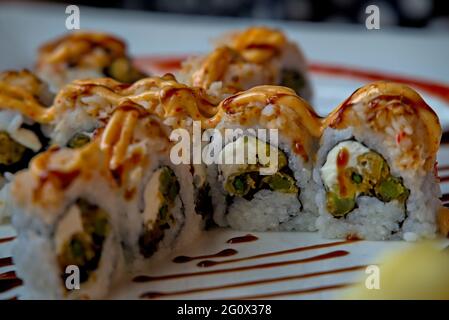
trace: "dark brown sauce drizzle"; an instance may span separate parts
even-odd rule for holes
[[[449,193],[446,193],[445,195],[444,193],[440,199],[442,202],[448,202],[449,200]]]
[[[357,241],[355,240],[348,240],[346,241],[340,241],[314,245],[308,246],[299,247],[291,249],[284,250],[271,252],[250,256],[239,258],[231,259],[220,261],[216,261],[208,260],[200,261],[197,265],[200,267],[210,267],[221,264],[227,264],[231,263],[244,261],[264,258],[276,256],[281,255],[296,253],[305,251],[319,249],[336,246],[347,244]]]
[[[0,293],[3,293],[17,287],[21,286],[23,283],[21,279],[17,278],[17,277],[14,271],[10,271],[5,273],[0,274]]]
[[[13,264],[13,262],[12,257],[7,257],[3,258],[0,258],[0,267],[5,267],[14,265]]]
[[[193,260],[203,259],[221,257],[226,257],[234,255],[238,253],[238,251],[233,249],[225,249],[215,254],[196,256],[191,257],[189,256],[179,256],[175,257],[172,261],[175,263],[185,263],[189,262]]]
[[[153,299],[161,297],[169,297],[190,294],[213,291],[217,291],[227,289],[231,289],[252,286],[286,281],[306,279],[320,276],[336,274],[361,270],[367,267],[362,265],[351,267],[336,269],[325,271],[302,274],[275,278],[271,278],[259,280],[240,282],[231,284],[215,286],[208,287],[196,288],[185,290],[166,292],[146,292],[140,295],[140,298]]]
[[[3,280],[9,280],[15,278],[13,279],[17,278],[15,271],[7,271],[9,272],[0,273],[0,281]]]
[[[244,236],[235,237],[230,239],[225,243],[232,244],[236,244],[241,243],[252,242],[258,240],[259,238],[251,234],[248,234]]]
[[[226,299],[237,300],[247,300],[262,299],[266,299],[283,296],[309,294],[319,292],[334,290],[346,288],[355,284],[351,283],[344,283],[340,284],[332,285],[310,288],[295,290],[281,291],[264,294],[247,296],[236,297],[228,298]]]
[[[246,266],[224,269],[209,270],[209,271],[192,272],[154,276],[141,275],[133,278],[133,282],[141,283],[144,282],[150,282],[164,280],[170,280],[174,279],[191,277],[214,274],[228,273],[245,271],[270,268],[279,267],[296,264],[302,264],[345,256],[350,252],[342,250],[338,250],[306,258],[291,260],[277,262],[257,264],[256,265]]]
[[[441,165],[443,166],[439,166],[437,167],[438,171],[442,171],[449,170],[449,165]]]
[[[11,237],[0,238],[0,243],[4,243],[9,242],[15,239],[15,237],[13,236]]]
[[[449,144],[449,131],[444,131],[442,134],[442,135],[440,143],[443,144]]]

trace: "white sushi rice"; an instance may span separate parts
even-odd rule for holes
[[[372,240],[404,239],[410,241],[422,238],[434,238],[436,233],[436,213],[440,203],[439,197],[441,193],[438,182],[434,176],[433,172],[422,173],[414,171],[401,171],[392,161],[397,150],[388,146],[385,142],[384,138],[367,130],[359,130],[355,131],[351,128],[343,130],[335,130],[331,128],[326,128],[323,134],[313,174],[314,181],[320,186],[315,199],[320,215],[317,221],[317,227],[323,236],[330,238],[355,237]],[[320,169],[323,165],[330,150],[340,142],[348,139],[354,139],[362,143],[370,149],[382,155],[389,165],[392,175],[403,178],[404,186],[411,191],[405,207],[396,201],[385,203],[373,197],[358,197],[357,202],[358,207],[344,218],[336,219],[326,210],[326,191],[323,186]]]
[[[100,121],[95,118],[87,113],[82,106],[75,108],[69,112],[65,112],[62,118],[58,119],[57,123],[51,133],[52,142],[57,145],[61,146],[65,146],[74,135],[81,132],[92,132],[95,128],[100,127]]]
[[[13,206],[11,202],[11,197],[10,190],[11,182],[9,181],[5,178],[3,178],[4,182],[0,187],[0,224],[9,223],[12,215],[13,210]]]
[[[16,268],[17,275],[23,280],[26,290],[23,290],[22,298],[27,299],[97,299],[105,297],[113,283],[118,282],[123,271],[119,270],[123,267],[123,262],[119,248],[119,242],[113,233],[108,236],[103,244],[103,248],[100,263],[95,273],[91,277],[95,280],[80,284],[80,289],[67,291],[60,276],[62,271],[58,265],[54,244],[51,240],[31,230],[24,231],[26,232],[21,232],[19,237],[14,241],[13,248],[13,257]]]
[[[275,192],[268,190],[260,190],[255,194],[253,199],[250,201],[240,197],[235,197],[233,203],[229,206],[228,211],[227,220],[231,228],[238,230],[255,231],[269,231],[281,229],[282,223],[288,223],[290,219],[297,216],[301,209],[301,207],[296,194],[291,194]]]

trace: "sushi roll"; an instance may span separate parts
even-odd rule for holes
[[[44,44],[39,49],[35,70],[39,76],[50,85],[50,89],[55,93],[65,85],[76,79],[81,79],[105,77],[110,77],[124,83],[132,83],[146,76],[134,67],[130,58],[127,54],[126,44],[120,39],[108,34],[96,32],[74,32]]]
[[[168,74],[162,77],[145,78],[131,85],[123,84],[108,78],[84,80],[75,81],[64,88],[55,99],[54,110],[54,128],[52,132],[52,142],[57,145],[75,148],[87,143],[108,123],[111,115],[118,106],[129,101],[141,107],[149,114],[155,115],[163,119],[164,124],[173,130],[180,129],[187,129],[191,137],[193,133],[194,122],[199,123],[200,134],[206,120],[216,113],[216,101],[200,88],[191,88],[177,82],[172,75]],[[204,163],[189,163],[193,177],[195,189],[196,212],[204,218],[205,222],[210,221],[210,214],[213,210],[210,198],[210,188],[207,182],[206,171]]]
[[[201,151],[206,142],[201,139],[204,130],[208,128],[208,120],[217,113],[217,102],[215,98],[207,94],[204,89],[186,86],[177,82],[173,79],[172,81],[167,81],[159,85],[159,90],[153,90],[133,99],[134,102],[145,107],[148,112],[155,114],[164,119],[164,124],[169,126],[173,134],[179,130],[186,130],[189,135],[189,144],[190,148],[189,161],[183,163],[189,166],[193,182],[194,194],[195,212],[202,217],[204,227],[208,228],[213,225],[212,214],[214,210],[212,203],[211,189],[207,177],[207,172],[206,165],[201,161],[194,161],[196,156],[201,156]],[[175,134],[170,136],[172,141],[182,143],[183,134]],[[195,145],[197,142],[198,148]]]
[[[441,128],[437,115],[414,90],[404,85],[391,82],[375,82],[357,90],[326,118],[314,171],[314,179],[320,188],[316,200],[320,215],[317,225],[323,235],[330,238],[358,238],[374,240],[431,238],[435,236],[437,212],[440,206],[440,190],[435,168],[441,135]]]
[[[316,187],[312,179],[312,165],[320,131],[320,120],[309,105],[289,88],[273,86],[259,86],[225,99],[220,105],[218,114],[210,121],[215,128],[207,153],[212,155],[213,161],[208,167],[208,175],[213,187],[212,194],[215,207],[214,218],[218,225],[231,227],[238,230],[270,231],[275,230],[292,230],[315,231],[316,209],[314,198]]]
[[[35,157],[30,164],[30,168],[19,173],[12,184],[12,194],[14,198],[13,226],[18,234],[13,246],[13,259],[19,276],[24,282],[24,298],[37,299],[92,299],[104,297],[112,285],[122,273],[123,262],[118,229],[121,205],[118,199],[118,188],[109,168],[106,156],[96,145],[92,144],[78,150],[53,148]]]
[[[51,137],[52,143],[61,146],[73,148],[80,147],[92,140],[96,130],[105,126],[111,114],[122,101],[136,97],[141,97],[142,93],[158,89],[164,81],[169,81],[173,78],[168,76],[160,78],[146,78],[136,82],[132,85],[119,82],[110,78],[102,78],[82,80],[76,80],[63,87],[55,98],[52,107],[53,118],[52,123]]]
[[[52,96],[49,92],[45,84],[34,75],[25,69],[21,71],[8,71],[0,74],[0,194],[0,223],[5,221],[10,216],[9,203],[9,183],[13,178],[13,174],[26,167],[33,156],[45,149],[48,143],[48,139],[45,133],[45,125],[50,122],[51,116],[46,105],[51,103]]]
[[[140,270],[153,261],[163,258],[174,249],[188,244],[198,236],[203,226],[201,216],[195,213],[192,175],[188,165],[174,165],[170,159],[170,151],[173,144],[169,138],[171,130],[159,116],[150,114],[145,109],[127,100],[114,110],[106,126],[102,128],[91,142],[77,149],[53,147],[33,159],[28,169],[20,172],[12,185],[14,205],[13,225],[18,235],[14,246],[13,257],[19,275],[24,281],[28,298],[82,299],[87,298],[103,298],[115,283],[128,272]],[[79,268],[79,290],[67,289],[68,268]]]
[[[172,249],[180,245],[186,244],[197,236],[202,228],[201,217],[195,213],[193,194],[193,182],[189,166],[181,164],[177,165],[170,162],[170,151],[173,144],[169,138],[171,130],[165,125],[160,117],[149,114],[139,106],[128,101],[116,109],[107,125],[99,138],[100,147],[102,152],[110,156],[109,168],[113,173],[120,190],[120,197],[123,202],[123,212],[121,232],[127,258],[133,270],[142,268],[150,258],[157,259],[166,255]]]
[[[189,85],[201,87],[205,89],[212,95],[222,98],[253,87],[259,85],[279,85],[289,87],[302,97],[308,100],[312,98],[312,92],[305,59],[298,45],[290,41],[281,31],[265,27],[252,27],[245,30],[231,33],[221,38],[213,52],[205,56],[193,57],[184,62],[182,69],[179,74],[179,79]]]

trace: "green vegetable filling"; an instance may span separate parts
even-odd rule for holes
[[[346,167],[339,172],[338,185],[336,185],[327,192],[327,209],[334,217],[342,217],[353,210],[356,206],[356,198],[362,195],[375,197],[384,202],[388,202],[396,200],[404,205],[409,195],[409,190],[403,184],[402,179],[391,175],[389,166],[383,157],[375,152],[371,151],[358,156],[357,162],[361,170],[353,167]]]
[[[297,193],[298,189],[295,183],[295,180],[289,175],[285,173],[281,172],[278,172],[273,175],[267,176],[262,179],[262,183],[267,184],[270,190],[277,191],[287,193]]]
[[[375,191],[376,197],[385,202],[391,201],[395,199],[399,200],[401,202],[405,202],[409,195],[409,190],[404,187],[402,183],[401,179],[391,176],[390,177],[382,181],[375,187]]]
[[[83,133],[77,133],[68,141],[67,146],[69,148],[70,148],[74,149],[79,148],[87,144],[91,141],[91,138],[87,135]]]
[[[339,197],[336,193],[332,192],[328,192],[327,195],[327,207],[329,211],[330,212],[336,217],[342,217],[348,213],[353,210],[356,204],[355,198],[343,198]]]
[[[288,163],[286,155],[282,151],[278,149],[278,171],[271,175],[260,175],[260,169],[265,168],[270,166],[270,163],[263,165],[259,163],[248,165],[243,169],[236,173],[230,175],[227,179],[224,186],[225,190],[232,196],[244,197],[250,199],[258,190],[265,189],[286,193],[298,193],[298,187],[291,171],[287,166]],[[270,158],[270,145],[266,143],[266,157]],[[245,139],[245,143],[247,143],[247,139]]]
[[[120,82],[128,83],[132,83],[147,76],[141,72],[134,67],[129,59],[122,57],[114,60],[109,67],[105,68],[104,72],[106,76],[109,76]]]
[[[169,229],[171,224],[173,224],[175,220],[170,210],[174,207],[176,198],[178,195],[180,190],[180,186],[176,176],[172,170],[168,167],[163,167],[159,170],[162,170],[159,177],[159,191],[163,198],[163,200],[159,208],[156,223],[150,223],[144,226],[144,231],[139,239],[139,245],[141,254],[145,257],[151,257],[157,249],[160,242],[164,237],[164,230]]]
[[[5,131],[0,131],[0,165],[8,166],[16,163],[20,161],[23,157],[26,151],[26,147],[20,144],[11,138],[8,133],[4,132]]]
[[[283,69],[281,73],[281,85],[284,86],[288,87],[292,89],[301,96],[302,90],[303,90],[306,83],[306,81],[303,75],[297,71],[296,70],[288,69]]]
[[[106,211],[90,203],[83,199],[79,199],[76,203],[81,212],[81,217],[83,225],[83,232],[75,233],[67,242],[58,257],[58,261],[62,271],[61,277],[64,281],[68,275],[65,272],[66,267],[70,265],[76,265],[80,271],[80,283],[86,282],[90,276],[98,267],[101,258],[104,242],[110,230],[108,217]]]

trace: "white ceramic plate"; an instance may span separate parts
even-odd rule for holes
[[[351,242],[321,239],[317,233],[250,233],[259,239],[254,241],[230,244],[226,242],[231,238],[244,236],[248,233],[222,229],[205,232],[203,236],[190,246],[172,254],[167,260],[155,262],[144,275],[152,277],[143,282],[134,282],[131,277],[111,293],[109,299],[218,299],[222,298],[233,299],[279,298],[284,299],[326,299],[343,297],[345,285],[365,280],[365,266],[378,263],[380,255],[386,251],[409,246],[404,242],[379,242],[361,241]],[[315,91],[314,104],[321,115],[325,114],[348,96],[357,88],[367,82],[362,77],[349,78],[343,74],[327,73],[312,66],[312,79]],[[20,298],[23,288],[19,284],[12,273],[14,266],[0,267],[0,292],[0,299]],[[444,127],[449,128],[449,104],[433,93],[420,90],[426,100],[438,113]],[[174,71],[161,66],[161,58],[137,59],[139,63],[154,72]],[[438,159],[441,169],[441,176],[449,175],[449,149],[443,143]],[[11,241],[0,243],[0,261],[7,262],[6,258],[10,256]],[[203,257],[184,263],[176,263],[171,260],[180,255],[194,257]],[[0,227],[0,238],[6,238],[14,235],[14,231],[9,227]],[[198,262],[212,260],[220,263],[210,267],[198,266]],[[226,257],[206,257],[225,250],[234,254]],[[449,192],[449,184],[442,183],[443,193]],[[9,285],[13,287],[9,290],[5,290]]]
[[[315,91],[314,106],[322,116],[336,106],[361,85],[378,78],[375,71],[392,72],[387,78],[398,80],[408,77],[433,80],[413,86],[437,112],[445,129],[449,129],[449,105],[448,101],[449,69],[447,62],[449,43],[447,34],[432,33],[424,30],[387,29],[368,31],[362,26],[328,25],[289,22],[165,15],[129,11],[103,10],[81,7],[81,28],[111,32],[127,40],[133,56],[143,56],[137,61],[147,68],[158,72],[173,71],[161,67],[161,57],[164,53],[177,54],[209,51],[211,47],[208,41],[227,31],[252,25],[269,25],[282,28],[291,39],[300,43],[307,57],[313,62],[322,61],[333,65],[311,64],[312,80]],[[316,233],[253,233],[259,240],[237,244],[227,244],[230,238],[247,235],[246,233],[222,229],[208,232],[188,248],[174,254],[165,261],[155,263],[146,274],[150,276],[173,275],[163,279],[140,283],[126,281],[110,294],[110,298],[137,299],[144,293],[154,292],[147,297],[160,298],[199,299],[224,298],[271,298],[292,299],[337,298],[343,295],[342,285],[365,279],[364,265],[376,263],[385,251],[408,246],[406,242],[373,242],[363,241],[318,248],[312,246],[335,241],[321,239]],[[65,32],[65,5],[45,5],[0,4],[0,43],[5,44],[0,52],[0,69],[32,67],[37,47],[46,41]],[[0,299],[20,298],[23,289],[12,273],[14,266],[0,266]],[[211,259],[218,261],[239,260],[207,268],[196,266],[202,259],[180,264],[170,261],[178,255],[199,256],[214,254],[225,249],[232,249],[238,252],[233,256]],[[443,143],[438,156],[445,202],[449,202],[449,175],[449,148]],[[9,263],[11,241],[0,242],[0,265]],[[9,227],[0,225],[0,239],[14,236],[14,231]],[[338,69],[345,65],[357,66],[357,69],[342,69]],[[174,60],[166,55],[162,61]],[[442,90],[424,90],[430,87]]]

